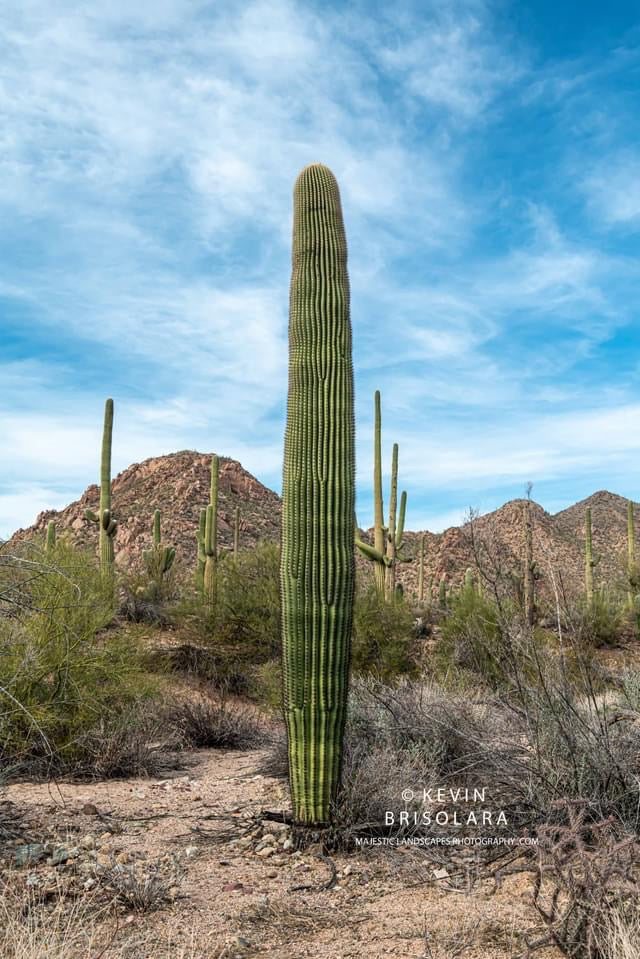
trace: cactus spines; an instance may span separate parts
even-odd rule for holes
[[[420,540],[419,565],[418,576],[418,598],[419,602],[424,602],[424,571],[425,549],[425,534],[422,532]]]
[[[385,573],[385,591],[388,599],[393,599],[395,595],[396,551],[396,535],[398,468],[398,444],[394,442],[392,450],[392,458],[389,505],[389,517],[387,531],[386,553],[387,561]]]
[[[587,606],[592,607],[594,594],[593,587],[593,569],[598,564],[600,557],[594,557],[592,549],[592,524],[591,509],[588,507],[585,512],[585,589]]]
[[[54,521],[50,520],[47,525],[46,533],[45,548],[46,553],[51,553],[55,549],[56,543],[56,526]]]
[[[234,523],[233,546],[233,553],[234,561],[237,562],[239,553],[240,523],[240,507],[236,506],[234,513]]]
[[[289,767],[294,821],[299,824],[319,824],[329,822],[332,802],[339,784],[347,700],[355,573],[354,564],[355,473],[353,383],[346,242],[338,186],[332,172],[320,164],[304,168],[294,187],[293,246],[289,328],[289,384],[284,454],[281,571],[283,631],[283,705],[288,737]]]
[[[112,574],[114,559],[114,540],[117,530],[117,523],[111,513],[111,463],[114,401],[110,398],[106,400],[105,407],[101,458],[100,481],[100,504],[98,514],[90,510],[85,511],[85,517],[99,526],[100,566],[102,575],[108,577]]]
[[[217,455],[213,453],[211,463],[210,496],[210,501],[205,514],[205,527],[203,549],[205,557],[204,576],[204,594],[207,604],[212,608],[215,604],[216,599],[217,557],[217,518],[219,459]]]
[[[207,511],[205,507],[200,509],[198,529],[196,533],[197,549],[196,576],[196,588],[202,594],[204,590],[204,573],[206,561],[206,555],[204,551],[204,547],[206,530],[206,515]]]

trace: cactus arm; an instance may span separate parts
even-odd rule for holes
[[[200,511],[198,528],[196,533],[197,549],[196,576],[196,588],[202,594],[204,590],[204,572],[206,560],[206,555],[204,551],[204,546],[206,527],[206,508],[202,507]]]
[[[100,566],[103,577],[110,577],[113,571],[114,557],[114,540],[117,530],[117,524],[111,513],[111,470],[112,442],[114,407],[113,401],[110,397],[105,404],[101,456],[100,479],[100,505],[97,519],[99,527]]]
[[[85,515],[86,519],[94,523],[99,524],[99,518],[97,514],[92,510],[87,508],[85,511]]]
[[[152,533],[154,546],[159,547],[161,543],[161,514],[159,509],[155,509],[153,516],[153,520]]]
[[[384,568],[388,563],[388,558],[378,552],[375,548],[359,539],[355,539],[355,545],[361,552],[364,556],[378,564],[381,564]]]
[[[385,554],[385,532],[383,512],[382,471],[381,436],[381,402],[380,391],[376,390],[374,396],[374,474],[373,481],[374,503],[374,547],[379,554]],[[384,595],[385,587],[385,578],[384,567],[378,564],[374,568],[376,587],[380,595]]]
[[[210,502],[206,510],[205,530],[203,547],[205,556],[204,581],[204,592],[207,603],[211,608],[215,605],[217,586],[217,520],[219,459],[217,455],[213,453],[211,463]]]
[[[283,478],[281,577],[283,632],[283,701],[288,738],[289,768],[294,822],[301,824],[327,823],[339,782],[347,699],[354,584],[354,539],[355,473],[353,383],[346,244],[338,186],[332,173],[326,167],[315,164],[303,170],[295,185],[289,332],[289,380]]]
[[[401,494],[398,525],[396,533],[396,555],[400,552],[404,543],[403,537],[404,533],[406,514],[407,498],[407,494],[404,490]]]

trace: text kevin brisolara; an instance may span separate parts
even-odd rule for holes
[[[473,788],[432,787],[420,789],[407,788],[402,791],[401,796],[404,803],[413,803],[414,809],[389,810],[385,811],[385,825],[411,826],[506,826],[508,822],[504,811],[485,808],[475,809],[467,807],[487,803],[487,787]],[[420,808],[416,809],[415,804],[420,804]]]

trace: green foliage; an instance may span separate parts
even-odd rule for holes
[[[264,662],[280,655],[281,647],[281,613],[279,567],[280,556],[278,546],[269,542],[262,542],[251,550],[240,552],[236,561],[226,554],[219,564],[218,599],[215,623],[215,645],[235,648],[242,661],[248,664]]]
[[[442,638],[436,649],[436,668],[441,674],[452,668],[456,671],[466,671],[480,676],[493,687],[503,679],[504,643],[497,610],[493,602],[480,596],[472,589],[464,589],[449,598],[447,615],[441,625]]]
[[[595,648],[615,644],[619,638],[624,625],[625,611],[619,597],[605,588],[599,588],[592,592],[591,598],[580,604],[574,614],[574,621],[573,625],[577,636],[584,645],[589,645]]]
[[[14,572],[21,603],[12,616],[0,620],[0,758],[12,761],[48,757],[50,761],[64,765],[81,759],[83,734],[106,717],[112,717],[153,690],[143,671],[139,653],[127,639],[103,631],[113,619],[112,593],[92,558],[60,540],[48,553],[32,552],[28,561],[30,572],[28,580],[23,578],[25,560],[20,562]]]
[[[357,593],[354,608],[352,655],[352,668],[359,673],[373,675],[383,681],[388,682],[402,675],[414,675],[417,671],[417,667],[412,630],[414,619],[410,608],[400,596],[390,603],[371,586]]]

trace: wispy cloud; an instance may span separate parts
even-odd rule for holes
[[[590,95],[630,65],[630,48],[610,54],[616,66],[554,59],[551,64],[483,0],[324,8],[308,0],[256,0],[243,4],[166,0],[99,7],[12,1],[5,12],[0,85],[0,302],[6,351],[2,359],[0,535],[30,521],[38,510],[95,480],[102,405],[107,394],[116,397],[115,467],[176,448],[212,449],[236,457],[266,482],[279,486],[287,358],[286,334],[293,180],[302,166],[317,159],[333,167],[341,186],[349,245],[358,405],[361,496],[367,498],[366,437],[372,391],[382,387],[386,431],[402,443],[407,482],[428,490],[432,500],[419,515],[441,522],[459,508],[447,498],[469,477],[483,489],[521,482],[524,473],[570,478],[636,454],[611,450],[608,461],[585,440],[594,423],[579,418],[598,396],[608,416],[633,407],[634,374],[619,343],[629,332],[639,285],[629,250],[603,238],[602,228],[636,226],[635,148],[607,138]],[[596,144],[576,162],[576,142]],[[616,382],[604,371],[615,361]]]

